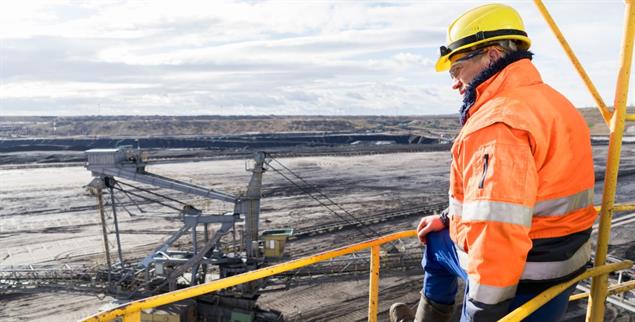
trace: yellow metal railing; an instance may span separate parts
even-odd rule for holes
[[[620,63],[616,85],[613,112],[609,111],[593,84],[544,5],[541,0],[534,0],[534,2],[583,80],[589,91],[595,100],[602,115],[610,130],[609,145],[602,203],[600,209],[600,220],[594,266],[600,267],[606,262],[612,215],[617,210],[631,210],[633,205],[614,206],[624,126],[626,120],[635,120],[635,115],[627,115],[626,109],[633,50],[633,44],[635,33],[635,10],[633,6],[633,0],[625,0],[624,29],[620,55]],[[608,272],[593,277],[586,320],[593,322],[600,322],[604,320],[605,302],[609,291],[608,282]],[[528,303],[522,307],[531,305]]]
[[[615,295],[621,293],[623,293],[630,290],[635,289],[635,280],[630,281],[614,285],[609,287],[607,293],[607,295]],[[581,293],[573,295],[569,298],[569,301],[574,301],[584,299],[590,296],[590,293],[586,292],[588,293]]]
[[[140,322],[140,311],[180,301],[252,281],[271,276],[341,256],[371,248],[371,260],[369,294],[369,306],[368,311],[369,321],[377,321],[379,275],[380,246],[385,243],[403,238],[413,237],[417,235],[415,229],[391,234],[374,239],[362,242],[290,261],[218,280],[203,284],[131,302],[108,311],[99,313],[85,319],[84,321],[110,321],[118,317],[123,317],[125,322]]]
[[[624,203],[620,204],[615,204],[613,207],[613,212],[617,212],[634,211],[635,209],[635,203]]]
[[[92,316],[83,321],[111,321],[122,316],[124,322],[139,322],[141,318],[141,311],[147,309],[169,304],[256,280],[285,272],[341,256],[365,250],[370,248],[371,252],[369,292],[368,321],[376,322],[378,311],[379,278],[381,245],[399,239],[417,236],[415,229],[391,234],[359,243],[286,262],[203,284],[135,301]],[[582,274],[575,279],[565,283],[557,285],[547,290],[511,313],[500,321],[520,321],[542,305],[575,283],[583,279],[631,267],[634,264],[630,261],[624,261],[594,268]],[[635,288],[635,284],[625,283],[618,288],[616,288],[611,292],[624,291]]]
[[[535,0],[534,2],[540,12],[558,40],[577,71],[594,99],[599,108],[605,122],[608,126],[611,117],[611,113],[587,73],[563,35],[541,0]]]
[[[592,277],[604,275],[615,271],[629,268],[633,266],[633,262],[628,260],[621,262],[598,266],[591,269],[569,281],[561,284],[556,285],[546,290],[510,313],[498,322],[505,322],[520,321],[548,302],[563,291],[582,280]],[[623,292],[628,290],[631,288],[625,287],[619,289]],[[571,296],[570,300],[576,299]]]
[[[623,212],[634,211],[635,209],[635,203],[631,202],[627,203],[623,203],[615,204],[613,206],[613,212]],[[599,205],[597,205],[593,207],[597,210],[596,211],[600,212],[602,207]]]

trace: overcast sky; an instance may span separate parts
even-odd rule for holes
[[[439,46],[444,44],[446,26],[467,9],[485,3],[481,1],[401,1],[381,2],[359,1],[135,1],[23,0],[0,2],[0,115],[62,115],[167,114],[180,115],[203,114],[238,115],[251,114],[396,115],[448,114],[457,112],[461,97],[450,89],[448,74],[433,72]],[[624,4],[622,0],[545,2],[586,68],[607,104],[612,105],[621,42]],[[522,15],[536,55],[534,59],[546,82],[562,92],[577,106],[594,106],[594,102],[537,10],[531,1],[501,1],[515,7]]]

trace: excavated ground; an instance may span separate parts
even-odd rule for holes
[[[91,181],[90,173],[82,167],[0,169],[0,266],[19,265],[97,265],[104,263],[103,246],[95,198],[83,187]],[[382,154],[378,155],[304,157],[279,159],[283,164],[306,180],[314,192],[321,191],[354,216],[367,216],[442,201],[447,197],[448,181],[449,151],[438,152]],[[319,283],[299,286],[286,290],[265,293],[260,300],[261,305],[282,311],[289,321],[364,321],[367,308],[367,272],[354,276],[323,280]],[[0,321],[71,321],[92,314],[101,306],[111,301],[110,297],[67,291],[55,292],[35,289],[27,293],[0,294]],[[261,229],[287,227],[300,228],[341,220],[271,169],[264,176]],[[153,204],[133,205],[122,193],[116,197],[127,206],[118,211],[122,234],[123,254],[126,259],[132,260],[142,257],[180,226],[176,211]],[[245,171],[247,160],[221,160],[215,161],[154,165],[147,170],[161,175],[236,194],[246,187],[251,173]],[[416,304],[422,276],[417,272],[398,274],[383,274],[380,287],[380,319],[387,320],[386,312],[391,303],[398,301]],[[357,229],[348,229],[293,241],[288,244],[288,252],[295,257],[337,247],[366,239]],[[612,256],[635,258],[635,237],[630,233],[635,225],[631,223],[616,228],[613,233]],[[231,205],[194,198],[182,194],[156,190],[173,198],[185,201],[208,213],[222,213],[232,211]],[[376,224],[371,228],[383,234],[412,228],[419,218],[412,217]],[[635,200],[635,177],[623,176],[618,193],[618,201]],[[635,149],[626,144],[622,168],[635,167]],[[606,321],[631,321],[632,317],[610,307]],[[594,147],[597,171],[602,171],[606,146]],[[576,321],[583,309],[572,307],[569,321]],[[596,184],[596,203],[600,202],[602,182]],[[405,247],[418,247],[416,240],[405,240]],[[109,237],[114,254],[114,234]],[[281,165],[274,162],[273,166],[281,170]]]

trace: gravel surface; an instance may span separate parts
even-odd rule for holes
[[[90,173],[82,167],[53,167],[32,169],[0,169],[0,266],[29,264],[74,265],[95,265],[104,263],[103,246],[95,197],[89,194],[84,187],[91,179]],[[310,191],[324,193],[354,216],[364,216],[403,209],[445,200],[448,187],[449,151],[436,152],[382,154],[378,155],[305,157],[279,159],[284,165],[303,177],[311,186]],[[261,305],[281,310],[290,321],[349,321],[364,320],[367,308],[368,276],[364,274],[264,294],[260,299]],[[63,321],[74,320],[90,314],[112,299],[95,295],[69,292],[36,291],[26,294],[0,294],[0,321]],[[264,176],[261,229],[288,227],[296,228],[336,221],[350,215],[340,212],[337,216],[324,208],[270,168]],[[127,208],[118,210],[125,258],[131,260],[142,257],[181,225],[175,211],[153,204],[139,204],[142,211],[121,193],[118,198]],[[147,171],[234,194],[244,190],[251,174],[245,170],[248,160],[220,160],[214,161],[153,165]],[[419,272],[409,272],[401,275],[388,274],[381,279],[380,294],[380,317],[384,320],[390,303],[398,301],[416,304],[422,278]],[[358,230],[347,230],[291,241],[287,249],[293,258],[366,239]],[[611,255],[634,259],[635,247],[632,222],[614,229]],[[224,213],[232,210],[232,205],[192,197],[159,189],[155,191],[192,204],[206,213]],[[419,218],[412,217],[376,224],[372,228],[381,234],[413,228]],[[619,201],[631,200],[635,190],[635,177],[627,176],[621,179],[624,184],[618,189]],[[631,317],[611,308],[607,314],[607,321],[631,321]],[[602,170],[606,147],[595,147],[597,171]],[[633,165],[635,151],[626,146],[622,166]],[[600,203],[602,190],[600,181],[596,186],[596,203]],[[418,247],[415,240],[406,240],[405,247]],[[114,254],[114,234],[110,235],[111,248]],[[282,169],[274,162],[274,168]]]

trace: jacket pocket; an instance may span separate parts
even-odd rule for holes
[[[464,176],[467,180],[464,193],[464,201],[485,200],[492,200],[518,203],[522,203],[529,199],[528,193],[527,180],[529,159],[531,155],[526,154],[522,147],[515,145],[499,143],[482,145],[471,157],[471,161],[464,172]]]
[[[482,190],[484,186],[484,182],[486,177],[489,164],[489,154],[487,153],[483,155],[483,168],[481,178],[479,182],[478,188]]]

